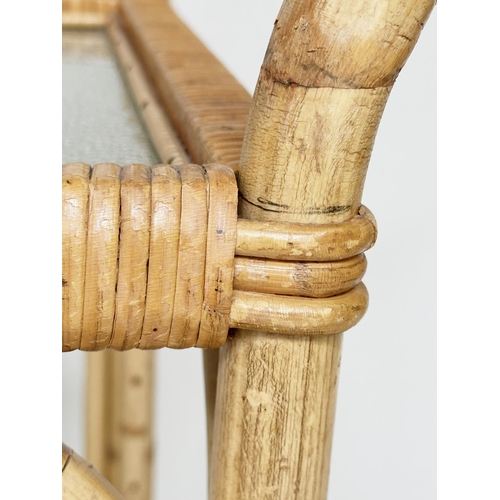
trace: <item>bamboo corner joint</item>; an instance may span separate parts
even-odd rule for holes
[[[343,332],[358,322],[367,308],[368,294],[361,280],[367,267],[364,252],[374,244],[377,232],[374,217],[360,202],[377,128],[394,82],[415,45],[435,0],[344,1],[285,0],[277,17],[253,98],[246,92],[186,26],[164,0],[84,0],[63,3],[63,26],[105,26],[148,132],[162,163],[155,166],[75,163],[63,165],[63,350],[115,350],[204,347],[209,463],[209,498],[216,500],[260,500],[270,494],[285,498],[322,500],[326,498]],[[79,460],[66,461],[63,453],[64,479]],[[150,463],[145,461],[143,483],[149,483]],[[138,350],[116,356],[126,360],[130,354],[152,355]],[[108,460],[100,445],[97,464]],[[94,369],[102,390],[105,379]],[[99,427],[105,419],[100,405]]]
[[[373,246],[377,232],[375,219],[369,210],[362,206],[355,217],[337,224],[314,224],[253,221],[237,217],[238,189],[234,170],[224,165],[157,165],[152,168],[135,164],[123,167],[110,163],[97,164],[93,168],[83,163],[63,164],[62,186],[63,238],[63,351],[78,349],[89,351],[113,348],[118,350],[197,347],[216,348],[226,343],[229,327],[292,335],[320,335],[340,333],[355,325],[367,309],[368,293],[361,281],[366,269],[365,251]]]

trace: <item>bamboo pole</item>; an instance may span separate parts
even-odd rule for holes
[[[151,491],[152,447],[153,381],[153,351],[143,351],[138,349],[122,352],[108,349],[103,351],[89,353],[88,358],[87,391],[87,458],[122,495],[125,500],[149,500]]]
[[[240,163],[240,216],[254,220],[317,224],[347,221],[359,210],[366,171],[378,124],[392,85],[412,49],[433,6],[433,1],[404,0],[400,1],[333,0],[325,1],[285,1],[277,19],[255,93]],[[221,349],[215,415],[210,493],[210,500],[253,500],[272,499],[321,500],[326,499],[336,396],[341,355],[342,334],[319,337],[279,337],[269,333],[236,331],[231,341]]]
[[[216,397],[219,357],[219,349],[203,349],[203,356],[204,377],[205,395],[206,419],[207,445],[207,456],[208,468],[210,469],[213,438],[213,431]],[[208,475],[208,482],[210,485],[210,475]]]
[[[87,353],[86,403],[86,457],[107,479],[111,480],[110,472],[111,452],[110,419],[112,411],[110,396],[112,392],[111,354],[110,350]]]
[[[63,500],[122,500],[122,497],[110,483],[101,475],[95,467],[77,454],[70,448],[63,444],[62,447],[62,496]]]
[[[150,351],[137,350],[126,352],[112,352],[114,364],[114,376],[120,378],[114,381],[114,392],[112,396],[114,404],[112,415],[113,423],[111,434],[114,461],[111,469],[110,480],[126,500],[149,500],[151,492],[152,437],[153,359]]]

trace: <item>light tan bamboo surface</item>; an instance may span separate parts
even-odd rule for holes
[[[214,165],[205,166],[208,190],[208,204],[207,235],[203,297],[199,335],[196,345],[203,348],[217,348],[225,343],[229,328],[233,287],[235,242],[236,238],[238,191],[234,173],[229,167],[222,168]]]
[[[118,4],[118,0],[62,0],[62,26],[68,28],[100,28],[106,26],[109,22],[111,15],[116,9]]]
[[[163,104],[168,111],[173,123],[193,161],[199,164],[210,163],[221,163],[237,169],[243,137],[246,125],[251,100],[249,94],[183,23],[163,0],[122,0],[120,4],[121,19],[141,60],[145,65],[154,83]]]
[[[269,294],[301,296],[306,297],[329,297],[343,293],[351,289],[360,282],[366,271],[367,261],[365,255],[361,254],[338,262],[295,262],[291,263],[281,261],[258,259],[239,257],[235,259],[234,290],[253,291],[257,288],[259,292]]]
[[[112,398],[114,393],[113,376],[113,360],[110,351],[88,352],[87,359],[85,432],[86,441],[85,456],[101,474],[109,480],[112,480],[110,471],[113,462],[116,458],[116,454],[112,450],[111,434],[113,413]]]
[[[172,286],[177,262],[178,240],[175,230],[166,231],[168,227],[176,228],[176,222],[166,226],[165,221],[168,214],[170,221],[178,212],[178,208],[171,211],[153,209],[153,214],[157,219],[151,222],[151,242],[146,314],[141,347],[145,348],[165,346],[165,335],[168,335],[172,311],[170,305],[176,289]],[[150,136],[162,161],[169,164],[187,164],[189,160],[181,144],[177,140],[176,134],[157,99],[155,89],[152,88],[144,71],[119,22],[115,18],[109,26],[109,33],[118,57]],[[206,403],[208,454],[210,456],[217,376],[218,358],[218,350],[203,350]],[[237,132],[245,129],[247,115],[242,113],[236,135],[236,139],[229,137],[224,159],[231,158],[228,154],[238,158],[243,134]],[[152,188],[153,192],[153,204],[156,196],[163,207],[174,202],[165,192],[165,184],[159,185],[155,191],[155,173],[158,168],[153,170]],[[213,149],[198,138],[204,151],[202,156],[211,163],[217,159],[213,154]],[[157,177],[172,186],[172,179]],[[166,176],[170,175],[166,167],[162,167]],[[153,332],[153,322],[160,326]],[[154,313],[150,301],[157,305]],[[246,92],[241,88],[238,92],[243,96]],[[169,199],[160,199],[161,193]],[[159,292],[160,300],[154,298]],[[212,64],[216,58],[210,58]],[[221,99],[226,96],[221,92]],[[217,72],[222,71],[219,65]],[[251,99],[247,94],[247,102]],[[180,190],[180,182],[176,184]],[[151,342],[145,342],[151,337]],[[169,196],[176,196],[173,192]],[[217,118],[216,113],[212,120]],[[180,204],[180,196],[177,197]]]
[[[328,378],[328,373],[335,374],[336,362],[339,362],[340,356],[341,335],[332,336],[331,339],[321,339],[325,342],[316,344],[312,340],[301,338],[296,338],[293,346],[284,337],[276,337],[272,335],[268,335],[265,341],[257,335],[254,339],[250,339],[250,337],[240,333],[238,333],[233,341],[229,343],[228,347],[225,349],[226,353],[230,351],[229,347],[233,348],[235,342],[241,346],[240,351],[235,349],[230,352],[234,352],[233,359],[239,356],[239,359],[243,361],[242,366],[238,365],[232,365],[231,358],[227,358],[223,365],[223,370],[225,374],[225,378],[222,385],[223,387],[222,392],[224,395],[224,402],[227,402],[226,397],[229,385],[228,378],[228,369],[231,374],[231,376],[236,375],[235,383],[229,388],[234,397],[240,397],[242,389],[245,399],[248,395],[248,404],[250,404],[250,408],[258,410],[259,414],[263,406],[269,403],[272,406],[265,406],[265,409],[273,409],[275,415],[269,418],[263,423],[265,432],[267,427],[267,425],[276,427],[280,433],[282,428],[280,425],[279,414],[277,420],[273,420],[276,415],[275,401],[272,399],[275,392],[276,383],[280,384],[283,383],[285,373],[287,373],[288,378],[290,378],[292,371],[287,372],[287,367],[289,368],[300,359],[311,362],[311,365],[316,362],[320,368],[326,368],[326,378]],[[251,198],[252,192],[252,188],[251,186],[245,194],[250,197],[245,198],[250,206],[253,202],[261,208],[253,207],[256,214],[261,212],[265,212],[270,223],[274,223],[276,219],[280,219],[279,222],[283,222],[293,224],[304,222],[305,223],[312,219],[319,224],[331,225],[332,218],[337,221],[346,221],[357,212],[359,205],[356,207],[356,203],[349,207],[347,203],[343,205],[339,203],[324,205],[322,197],[328,198],[332,193],[324,193],[316,199],[316,197],[313,198],[315,205],[304,205],[300,202],[298,206],[293,206],[282,192],[280,192],[278,197],[276,198],[269,197],[266,190],[266,196],[258,196],[255,198]],[[203,149],[202,154],[209,154],[205,152],[210,148],[216,150],[218,146],[225,151],[227,158],[231,159],[231,155],[239,155],[239,146],[237,138],[237,127],[229,126],[233,130],[225,131],[223,126],[216,125],[213,130],[207,125],[214,122],[210,122],[217,113],[217,107],[221,103],[217,102],[216,106],[211,106],[212,102],[208,99],[204,101],[203,105],[206,106],[206,110],[201,112],[200,113],[201,118],[197,120],[194,120],[194,122],[201,125],[198,127],[192,127],[192,137],[196,138],[190,140],[194,143],[190,147],[194,152],[198,147],[198,151]],[[299,404],[301,400],[300,394],[310,401],[313,408],[319,404],[319,397],[308,395],[308,393],[303,391],[305,386],[306,388],[313,379],[318,382],[318,390],[319,392],[323,391],[322,394],[325,400],[329,400],[329,409],[321,409],[318,413],[321,417],[325,419],[323,422],[330,422],[333,420],[332,395],[335,391],[336,380],[331,384],[322,380],[325,376],[325,371],[318,370],[318,373],[313,373],[307,368],[297,375],[294,372],[293,377],[299,380],[298,382],[288,393],[288,389],[284,389],[286,394],[286,401],[279,404],[280,413],[286,402],[290,408],[291,402],[295,401]],[[253,467],[248,467],[249,476],[244,477],[253,477],[252,482],[257,476],[257,486],[255,496],[253,498],[261,498],[258,492],[266,491],[266,494],[271,494],[276,491],[287,491],[286,489],[290,483],[285,478],[276,488],[273,484],[269,485],[262,480],[262,477],[259,472],[256,477],[253,471],[260,470],[259,467],[263,470],[267,470],[272,476],[275,472],[274,469],[267,467],[266,461],[269,457],[269,447],[264,446],[260,448],[263,443],[266,436],[264,432],[259,440],[247,448],[248,442],[244,439],[249,439],[249,435],[245,436],[241,435],[235,440],[233,442],[230,448],[228,448],[228,453],[225,457],[226,462],[225,466],[228,466],[228,457],[233,453],[237,453],[239,445],[243,446],[246,450],[250,450],[250,453],[255,452],[255,450],[259,449],[259,456],[262,460],[255,460],[255,463]],[[246,384],[245,380],[245,376],[247,368],[247,361],[245,358],[245,353],[249,355],[253,358],[255,356],[267,362],[274,362],[274,355],[281,352],[285,358],[286,356],[293,352],[294,354],[288,362],[283,362],[275,369],[273,369],[273,374],[263,373],[259,371],[252,372],[252,376],[250,379],[250,385]],[[175,70],[177,69],[172,61],[175,62],[175,58],[178,54],[160,56],[160,52],[159,46],[154,43],[148,45],[158,50],[155,56],[150,55],[150,58],[154,63],[148,62],[151,71],[154,75],[156,71],[155,82],[169,80],[166,76],[169,70],[173,68],[175,76]],[[305,92],[303,98],[303,110],[300,110],[298,106],[296,111],[294,107],[291,111],[288,108],[287,113],[296,117],[306,116],[310,113],[322,119],[321,108],[315,107],[314,103],[309,106],[309,100],[321,100],[323,94],[327,94],[329,92],[318,92],[314,93],[313,90],[319,90],[312,88],[310,92]],[[146,53],[148,49],[144,49],[145,44],[142,42],[146,39],[154,41],[156,35],[148,38],[147,29],[142,29],[140,16],[133,16],[129,15],[127,19],[130,31],[136,30],[136,39],[137,46],[141,47],[141,42],[143,46],[143,53]],[[255,416],[255,412],[241,412],[241,400],[239,405],[235,406],[231,414],[227,416],[227,420],[225,428],[227,432],[227,421],[229,425],[236,423],[233,419],[235,414],[241,417],[245,414],[246,416],[246,422],[250,427],[253,421],[258,428],[259,420],[252,420]],[[183,95],[187,99],[192,99],[195,103],[196,100],[193,96],[187,89],[187,82],[186,75],[180,75],[180,72],[176,75],[180,90],[178,95]],[[381,106],[383,109],[383,99],[378,101],[379,103],[375,110],[374,114],[368,113],[364,116],[368,116],[369,120],[373,120],[371,131],[373,135],[376,129],[377,119],[381,112]],[[325,426],[323,426],[323,433],[319,433],[317,445],[319,449],[324,446],[323,451],[329,447],[329,430],[324,431]],[[358,106],[362,108],[364,107],[363,100],[367,95],[369,97],[364,101],[370,105],[370,97],[369,93],[364,93],[364,97],[360,98],[359,102],[355,99],[351,100],[351,102],[347,104],[344,110],[344,114],[346,114],[346,110],[351,105],[355,107]],[[224,441],[220,436],[215,439],[219,441],[219,443],[216,447],[215,458],[215,462],[219,461],[220,463],[216,463],[215,468],[220,471],[224,470],[224,465],[220,466],[223,460],[220,460],[220,442]],[[160,15],[156,18],[153,14],[148,18],[147,16],[141,20],[146,19],[147,23],[152,30],[153,26],[153,17],[159,20],[159,25],[161,25],[163,21],[170,19],[170,12],[163,20]],[[354,165],[351,170],[355,170],[357,158],[357,156],[363,156],[363,143],[361,140],[361,155],[352,154],[353,158],[349,158],[345,165]],[[324,126],[318,129],[321,133],[327,126],[329,120],[333,121],[333,117],[337,111],[339,115],[342,115],[342,108],[338,110],[333,109],[333,113],[325,118]],[[137,10],[138,8],[143,14],[144,12],[141,5],[140,7],[141,2],[131,0],[130,2],[124,2],[126,7]],[[240,466],[247,467],[248,463],[242,463],[234,454],[235,460],[229,464],[229,468],[233,471]],[[301,179],[302,184],[306,185],[308,189],[313,189],[314,183],[318,184],[319,182],[316,178],[311,179]],[[230,491],[235,485],[234,476],[230,474],[227,478],[227,487],[225,491],[226,492]],[[300,449],[309,449],[308,446],[312,449],[314,448],[312,441],[308,441],[311,437],[311,430],[308,437],[307,432],[303,435],[306,447]],[[352,175],[346,179],[353,185],[357,181],[361,186],[359,190],[362,191],[362,182],[359,182],[360,179],[363,175],[356,177],[356,175]],[[325,160],[324,156],[319,155],[317,161],[312,165],[318,170],[322,170],[322,164]],[[243,486],[240,484],[237,488],[243,488],[243,495],[247,495],[249,491],[250,479],[247,483],[245,478]],[[355,140],[351,143],[352,148],[347,148],[341,151],[349,156],[351,151],[357,151],[354,146],[358,145]],[[255,214],[251,214],[252,208],[245,205],[242,210],[243,215],[248,214],[249,217],[254,217]],[[157,29],[157,31],[162,33],[158,35],[158,42],[162,44],[164,43],[164,33],[169,30]],[[322,491],[322,488],[326,490],[325,481],[323,477],[318,483],[316,491]],[[298,130],[291,131],[292,138],[299,135],[305,131],[298,126]],[[365,151],[365,158],[366,160],[366,155],[369,156],[370,142],[369,140],[370,130],[364,132],[368,138],[366,142],[368,145],[368,152]],[[262,374],[262,384],[255,387],[252,385],[256,378]],[[290,80],[282,87],[295,89],[295,81]],[[362,113],[355,113],[349,118],[353,121],[363,118]],[[229,133],[235,133],[235,141],[224,139],[225,134]],[[262,184],[266,189],[269,185],[269,191],[272,192],[275,187],[272,183],[268,185],[268,181]],[[325,455],[320,453],[319,461],[322,461],[323,469],[327,469],[328,463],[325,464],[323,460]],[[286,104],[290,101],[293,105],[297,96],[294,93],[288,102],[286,99],[282,102]],[[306,146],[305,151],[300,151],[300,148],[296,148],[299,152],[298,157],[302,154],[307,155],[310,153]],[[308,472],[312,469],[305,467],[302,467],[303,473],[302,478],[306,477],[306,472]],[[168,96],[168,90],[161,90],[162,85],[157,83],[161,93]],[[257,168],[262,169],[264,161],[256,161]],[[290,423],[291,429],[293,430],[297,419],[293,418]],[[190,109],[189,105],[187,109],[199,111],[202,108],[197,108],[194,103]],[[340,163],[338,167],[340,170],[342,166],[339,159],[342,155],[337,156],[334,161]],[[328,144],[329,136],[325,139],[322,134],[319,134],[325,144]],[[277,156],[282,156],[284,147],[283,149],[273,153]],[[308,27],[307,22],[300,26],[305,28],[302,30],[308,32]],[[302,491],[297,485],[299,498],[309,498],[304,496],[300,497]],[[298,159],[292,155],[292,166]],[[274,164],[266,157],[265,162],[269,165]],[[189,130],[190,124],[179,125]],[[220,479],[215,486],[215,488],[221,488]],[[193,74],[193,68],[189,68],[190,72],[185,70],[187,74]],[[273,110],[273,106],[269,106],[269,115],[270,115]],[[334,143],[331,149],[335,148],[340,143]],[[200,135],[204,137],[205,143],[199,139]],[[275,82],[277,88],[281,88],[279,82]],[[255,138],[251,136],[252,132],[250,130],[251,141],[255,141]],[[315,148],[319,148],[318,143],[320,141],[316,141]],[[279,478],[280,474],[279,473],[273,476],[275,478]],[[322,47],[316,47],[316,50],[322,51]],[[347,123],[352,123],[344,117],[344,121]],[[355,195],[361,198],[361,191]],[[276,442],[276,440],[270,439],[268,443]],[[320,350],[320,347],[325,347],[325,345],[329,348]],[[307,466],[311,466],[312,461],[305,464]],[[184,50],[188,52],[185,47],[179,50],[180,52]],[[345,140],[349,143],[350,138],[348,136]],[[243,113],[239,116],[240,122],[242,119]],[[341,183],[338,176],[334,178]],[[407,33],[405,32],[402,37],[407,37]],[[169,88],[166,83],[163,88]],[[266,118],[271,120],[272,116],[268,116]],[[270,381],[270,375],[275,378]],[[370,230],[375,233],[373,226]],[[235,165],[235,161],[231,160],[233,163],[233,168]],[[279,103],[279,94],[276,99]],[[304,418],[307,420],[307,411]],[[237,419],[236,420],[237,428],[239,425]],[[223,94],[219,88],[220,95],[224,95]],[[304,1],[299,4],[304,6]],[[283,166],[278,165],[278,170]],[[274,353],[269,357],[269,352]],[[329,366],[332,371],[327,371]],[[419,22],[423,24],[425,19]],[[132,30],[130,26],[136,26]],[[279,196],[283,197],[283,200],[279,199]],[[300,447],[302,447],[304,443],[300,443]],[[175,78],[173,78],[174,84],[175,88]],[[203,92],[198,89],[199,94]],[[307,350],[307,354],[305,357],[304,354]],[[296,86],[300,88],[300,83]],[[259,178],[258,173],[255,178]],[[295,213],[298,209],[300,213]],[[224,428],[223,423],[220,428]],[[279,25],[280,30],[283,26]],[[341,146],[343,144],[341,140],[340,142]],[[257,255],[258,257],[262,257],[262,255]],[[282,436],[287,435],[284,432]],[[247,498],[247,496],[243,496],[242,498]],[[186,47],[190,47],[188,43]],[[265,88],[263,84],[261,88]],[[381,96],[384,92],[380,92]],[[265,101],[265,97],[261,99]],[[320,206],[323,202],[324,206]],[[230,371],[234,368],[234,372]],[[264,391],[260,390],[264,387]],[[295,445],[291,445],[292,449]],[[272,168],[267,170],[272,171]],[[348,97],[350,95],[344,94]],[[311,477],[315,475],[312,473]],[[215,130],[218,126],[218,130]],[[210,133],[204,133],[208,131]],[[270,144],[270,142],[264,144]],[[326,359],[324,356],[326,353]],[[313,377],[319,377],[316,379]],[[276,182],[278,185],[279,181]],[[218,406],[220,407],[221,402]],[[398,43],[400,42],[398,38]],[[293,452],[291,456],[293,457]]]
[[[148,167],[141,165],[130,165],[122,168],[120,218],[121,216],[117,282],[116,287],[116,310],[114,318],[113,333],[109,346],[119,350],[126,350],[138,346],[141,339],[144,317],[149,251],[150,224],[151,214],[151,192],[150,173]]]
[[[364,314],[368,306],[368,293],[363,283],[359,283],[352,289],[342,294],[326,298],[292,297],[261,293],[233,291],[233,306],[231,310],[231,327],[258,332],[269,332],[297,336],[306,335],[310,336],[340,334],[357,324]]]
[[[70,448],[63,444],[62,447],[62,496],[63,500],[122,500],[122,496],[116,490],[92,465],[77,454]]]
[[[142,349],[157,348],[168,344],[173,314],[173,303],[175,298],[179,243],[181,207],[181,182],[179,172],[175,169],[166,165],[160,165],[152,168],[152,196],[151,225],[146,304],[146,310],[141,341],[139,345]]]
[[[118,165],[107,163],[103,163],[94,166],[90,182],[86,267],[85,280],[85,290],[83,314],[83,331],[92,332],[90,336],[82,336],[80,348],[84,350],[99,350],[108,345],[112,334],[115,309],[116,265],[118,254],[118,233],[120,210],[120,169]]]
[[[320,224],[347,221],[358,213],[367,166],[381,114],[394,80],[412,49],[433,6],[433,1],[383,1],[285,1],[277,19],[255,93],[239,169],[240,216],[254,220]],[[342,335],[297,338],[236,330],[231,341],[221,348],[220,355],[211,467],[210,500],[281,498],[321,500],[326,499]]]
[[[176,291],[183,291],[171,282],[179,268],[191,276],[194,268],[187,263],[194,259],[189,246],[198,238],[201,254],[193,260],[198,263],[198,283],[204,274],[206,232],[191,224],[192,220],[212,225],[211,238],[206,248],[211,254],[208,261],[218,260],[211,275],[227,270],[232,279],[233,254],[269,254],[285,260],[262,259],[245,257],[236,257],[234,288],[238,290],[289,295],[327,297],[348,291],[361,279],[366,268],[366,261],[361,251],[373,244],[376,226],[372,215],[363,206],[353,219],[337,224],[310,226],[298,224],[299,234],[292,233],[295,224],[263,223],[262,231],[258,234],[256,222],[240,219],[237,228],[224,229],[224,225],[233,221],[230,215],[235,213],[236,184],[232,175],[221,166],[214,170],[209,166],[205,167],[211,175],[226,175],[227,188],[216,195],[219,183],[215,182],[211,191],[201,167],[189,166],[180,168],[197,171],[200,176],[200,209],[187,199],[191,194],[191,181],[184,179],[184,187],[176,169],[168,165],[154,166],[151,179],[148,166],[130,165],[115,176],[121,176],[120,199],[121,225],[105,225],[106,235],[98,220],[88,241],[103,238],[115,242],[120,232],[116,301],[117,313],[114,320],[113,333],[109,345],[118,349],[128,349],[141,344],[142,348],[153,348],[157,337],[168,335],[168,327],[153,326],[153,317],[170,325],[172,312],[169,305],[173,302]],[[70,286],[66,284],[71,273],[77,276],[83,273],[85,261],[75,252],[64,257],[63,289],[66,319],[71,312],[77,324],[81,313],[79,308],[85,284],[81,279]],[[68,164],[63,167],[64,194],[63,201],[65,207],[78,206],[88,198],[88,180],[79,179],[74,188],[64,171],[82,168],[81,164]],[[177,265],[181,219],[192,234],[183,236],[189,248],[181,251],[184,262]],[[69,242],[75,223],[73,214],[64,212],[63,226]],[[125,343],[128,313],[136,324],[133,342]],[[116,249],[112,245],[109,258],[99,251],[99,257],[111,268]],[[85,213],[79,208],[78,231],[87,228]],[[179,278],[181,286],[195,285],[187,276]],[[63,333],[68,336],[71,332],[67,319],[63,325]],[[87,235],[79,234],[83,254]],[[227,239],[231,235],[225,250],[219,238]],[[319,262],[296,259],[305,256],[309,259],[317,257]],[[181,217],[182,192],[186,198]],[[153,210],[150,214],[150,194],[152,190]],[[100,277],[91,275],[90,286]],[[328,243],[326,251],[318,242]],[[137,298],[127,295],[133,290]],[[178,322],[185,315],[178,313]],[[146,197],[141,202],[136,196]],[[338,260],[324,261],[327,257]],[[220,296],[215,302],[222,304]],[[227,256],[222,260],[221,251]],[[211,286],[205,283],[207,292]],[[158,345],[166,345],[161,339]],[[74,308],[70,300],[76,301]]]
[[[137,347],[145,349],[164,347],[181,348],[195,346],[213,348],[224,344],[229,327],[272,331],[276,333],[321,335],[345,330],[358,322],[367,307],[366,290],[359,284],[366,268],[364,254],[352,255],[352,233],[344,222],[340,231],[328,231],[345,236],[340,241],[330,243],[347,249],[347,258],[336,262],[302,262],[239,258],[235,261],[237,187],[233,170],[221,165],[155,166],[151,175],[150,168],[142,165],[132,165],[122,168],[113,164],[99,164],[93,170],[89,185],[89,212],[87,260],[86,279],[73,294],[85,297],[80,346],[82,350],[98,350],[111,347],[122,351]],[[83,197],[81,183],[76,185],[73,197],[68,184],[63,196],[66,204]],[[64,265],[67,275],[81,273],[81,263],[70,259]],[[79,309],[75,306],[75,313],[68,305],[68,315],[77,315]],[[81,165],[66,164],[64,170],[75,169]],[[74,223],[72,218],[63,221],[64,228]],[[353,227],[357,228],[363,217],[357,216]],[[373,237],[374,227],[370,219],[367,223]],[[233,294],[233,275],[236,264],[235,289]],[[354,248],[359,250],[358,240],[354,238]]]
[[[146,500],[150,498],[152,459],[153,359],[149,351],[136,350],[125,352],[108,350],[88,353],[86,434],[87,438],[86,455],[90,461],[123,496],[127,500]]]
[[[275,221],[263,221],[240,218],[238,222],[236,249],[236,255],[283,260],[306,261],[336,261],[351,257],[369,249],[374,245],[377,237],[377,226],[373,214],[365,207],[361,205],[356,215],[350,219],[337,223],[312,224]]]
[[[207,225],[207,184],[205,170],[199,165],[188,165],[180,171],[182,197],[181,208],[178,263],[176,277],[176,287],[172,322],[168,345],[174,348],[190,347],[196,344],[201,318],[201,310],[203,299],[203,288],[205,268]]]
[[[108,417],[112,417],[108,427],[110,434],[107,438],[109,445],[108,453],[110,453],[107,472],[109,480],[123,496],[127,500],[149,500],[151,492],[152,439],[153,401],[152,358],[149,352],[137,350],[125,353],[110,351],[113,381],[113,391],[110,395],[110,411]]]
[[[147,23],[134,12],[128,21],[129,31],[136,31],[136,46],[142,47],[142,58],[150,62],[155,80],[167,106],[177,108],[177,126],[184,130],[184,138],[188,148],[198,161],[223,161],[236,168],[238,163],[242,138],[247,118],[247,111],[238,114],[237,120],[218,126],[220,102],[230,101],[227,86],[219,85],[215,97],[218,105],[214,107],[208,100],[200,103],[201,97],[207,93],[206,87],[222,81],[220,73],[225,72],[213,57],[200,57],[205,66],[201,69],[190,64],[192,47],[196,47],[201,53],[207,51],[197,42],[193,43],[193,35],[185,28],[174,30],[172,24],[179,22],[169,12],[167,16],[145,16]],[[260,223],[239,219],[236,254],[266,258],[300,260],[325,261],[347,258],[349,249],[354,256],[371,247],[376,239],[376,227],[373,217],[368,222],[364,219],[359,221],[363,227],[359,228],[348,222],[348,238],[339,237],[337,226],[312,228],[306,225],[296,225],[288,228],[279,223],[270,229],[270,234],[267,240]],[[118,23],[113,23],[109,31],[136,98],[157,150],[165,163],[171,158],[160,152],[161,142],[154,137],[161,137],[165,120],[147,117],[158,108],[154,99],[154,91],[142,92],[140,87],[147,88],[147,84],[134,88],[131,68],[137,68],[137,74],[141,75],[140,66]],[[204,350],[209,458],[212,436],[213,409],[215,404],[215,388],[217,377],[213,372],[218,366],[218,352]],[[148,48],[144,40],[156,38],[156,33],[149,35],[153,22],[156,32],[163,31],[161,42],[155,42],[155,47],[162,48],[163,54],[147,54]],[[287,293],[299,293],[314,289],[299,279],[287,288]],[[265,271],[261,275],[265,284],[263,291],[270,293],[269,283],[274,281]],[[239,98],[250,103],[250,98],[241,87],[238,91]],[[169,38],[169,33],[183,32],[182,38]],[[141,9],[140,2],[131,2],[128,8]],[[194,95],[185,81],[197,86]],[[240,283],[237,278],[233,286],[240,289]],[[161,10],[164,6],[157,1],[157,8]],[[186,116],[194,121],[181,121]],[[183,108],[183,103],[190,103],[190,107]],[[122,47],[126,48],[125,58],[122,53]],[[289,274],[296,276],[296,268]],[[252,289],[242,284],[241,289]],[[174,64],[181,59],[183,64]],[[218,75],[216,81],[211,75]],[[195,72],[198,78],[192,78]],[[238,258],[235,262],[237,268]]]
[[[62,211],[63,219],[67,222],[63,226],[62,243],[63,251],[62,286],[62,299],[63,351],[68,351],[79,348],[82,327],[83,305],[83,295],[86,264],[89,184],[90,167],[82,163],[76,164],[64,165],[62,179]]]

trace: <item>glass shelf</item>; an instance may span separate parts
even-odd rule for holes
[[[63,30],[62,37],[63,46],[62,57],[62,124],[63,128],[62,147],[63,162],[84,162],[91,165],[102,162],[111,162],[123,165],[138,163],[149,165],[158,164],[159,160],[143,126],[131,96],[121,74],[110,43],[105,32],[100,30]]]

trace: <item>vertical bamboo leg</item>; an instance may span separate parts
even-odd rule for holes
[[[152,448],[152,433],[153,351],[134,350],[122,352],[109,350],[89,354],[87,410],[87,455],[90,462],[113,484],[126,500],[149,500],[151,488]]]
[[[111,411],[109,396],[112,384],[111,362],[111,352],[107,350],[91,352],[87,353],[87,380],[86,403],[86,457],[101,474],[110,480],[109,460],[110,444],[110,428],[108,419]]]
[[[313,0],[286,0],[278,16],[255,93],[241,158],[239,180],[241,216],[248,219],[310,223],[341,222],[354,216],[359,207],[367,168],[378,124],[394,80],[412,49],[433,6],[430,0],[327,0],[320,3]],[[210,500],[322,500],[326,499],[342,338],[342,334],[320,337],[290,337],[236,330],[231,341],[221,348],[220,355],[213,441]]]
[[[121,413],[120,409],[123,409],[124,381],[123,365],[124,357],[128,355],[130,351],[123,352],[107,349],[108,356],[107,360],[110,380],[107,396],[109,412],[107,416],[108,428],[108,434],[107,477],[122,495],[122,456],[123,452],[122,448],[120,427]]]
[[[115,428],[113,436],[114,445],[119,452],[115,475],[113,483],[122,494],[126,500],[149,500],[151,488],[152,439],[153,351],[135,350],[113,353],[116,363],[115,375],[119,375],[114,384],[116,389],[121,384],[121,395],[115,399],[117,404],[113,409]]]
[[[209,468],[210,464],[213,436],[214,414],[215,410],[216,393],[219,359],[219,349],[205,349],[203,352],[204,376],[205,388],[206,412],[207,430],[207,445]]]
[[[277,499],[298,498],[310,500],[325,498],[327,489],[335,404],[343,334],[318,338],[301,337],[294,338],[255,332],[239,331],[230,343],[220,351],[219,392],[216,407],[211,499]]]

